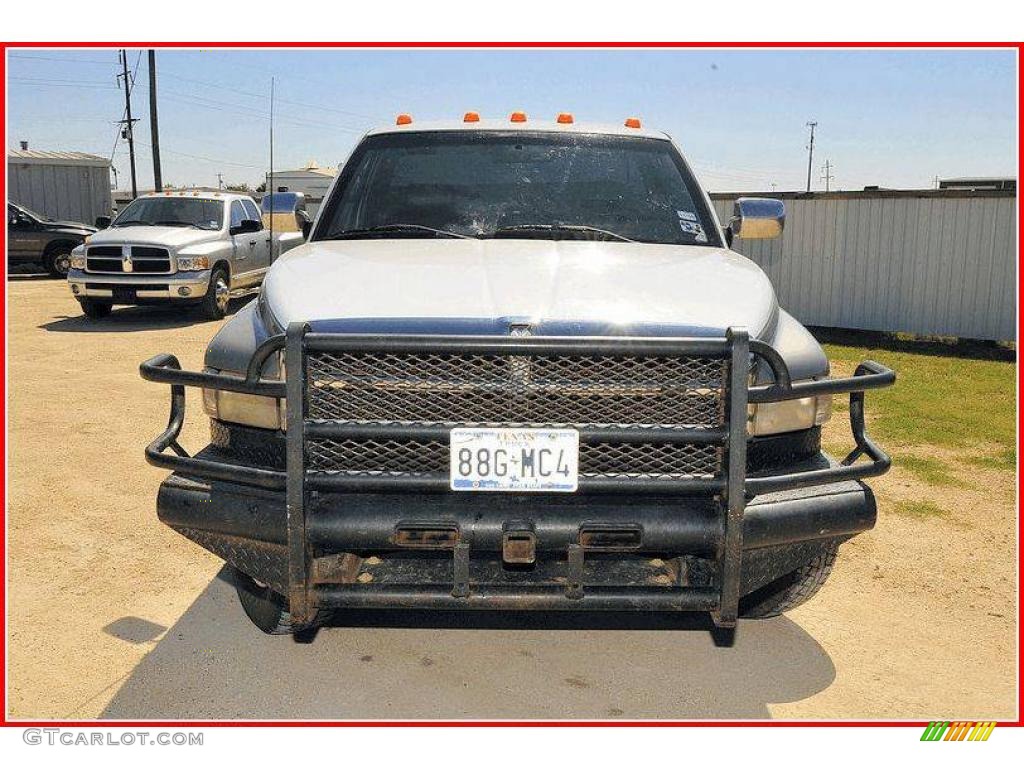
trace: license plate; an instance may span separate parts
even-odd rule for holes
[[[454,491],[546,492],[575,492],[578,486],[579,432],[573,429],[504,428],[454,428],[450,434],[450,488]]]

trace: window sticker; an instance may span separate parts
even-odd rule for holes
[[[698,220],[696,214],[690,211],[678,210],[677,214],[680,220],[695,222]]]
[[[696,242],[703,243],[708,242],[707,237],[700,223],[687,221],[680,219],[679,223],[680,227],[683,232],[692,236]]]

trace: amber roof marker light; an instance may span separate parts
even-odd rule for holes
[[[398,115],[395,120],[396,125],[407,125],[413,122],[411,115],[403,113]]]
[[[527,122],[527,116],[525,112],[520,111],[516,111],[511,113],[510,118],[510,122]]]
[[[639,118],[631,117],[626,119],[624,124],[626,128],[641,129],[641,122]]]
[[[558,114],[556,119],[557,123],[562,124],[574,124],[574,118],[572,114],[563,112]]]
[[[466,123],[475,123],[480,121],[480,114],[475,111],[468,111],[464,114],[463,121]]]

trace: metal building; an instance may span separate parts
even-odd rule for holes
[[[775,241],[735,241],[733,247],[760,265],[773,281],[781,305],[803,323],[821,326],[1005,341],[1016,340],[1016,196],[1010,191],[948,190],[883,190],[859,192],[749,194],[785,200],[787,218],[783,236]],[[737,194],[711,194],[722,225],[728,224]]]
[[[310,161],[305,167],[292,170],[274,171],[273,191],[290,191],[304,194],[308,213],[314,217],[338,171],[338,168],[320,168],[315,161]]]
[[[8,199],[53,219],[77,221],[91,224],[99,215],[111,215],[110,161],[106,158],[81,152],[65,152],[29,150],[8,150],[7,160],[8,182]]]

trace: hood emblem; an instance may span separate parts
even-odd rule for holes
[[[122,246],[122,271],[126,273],[131,273],[133,270],[133,264],[131,258],[131,246]]]

